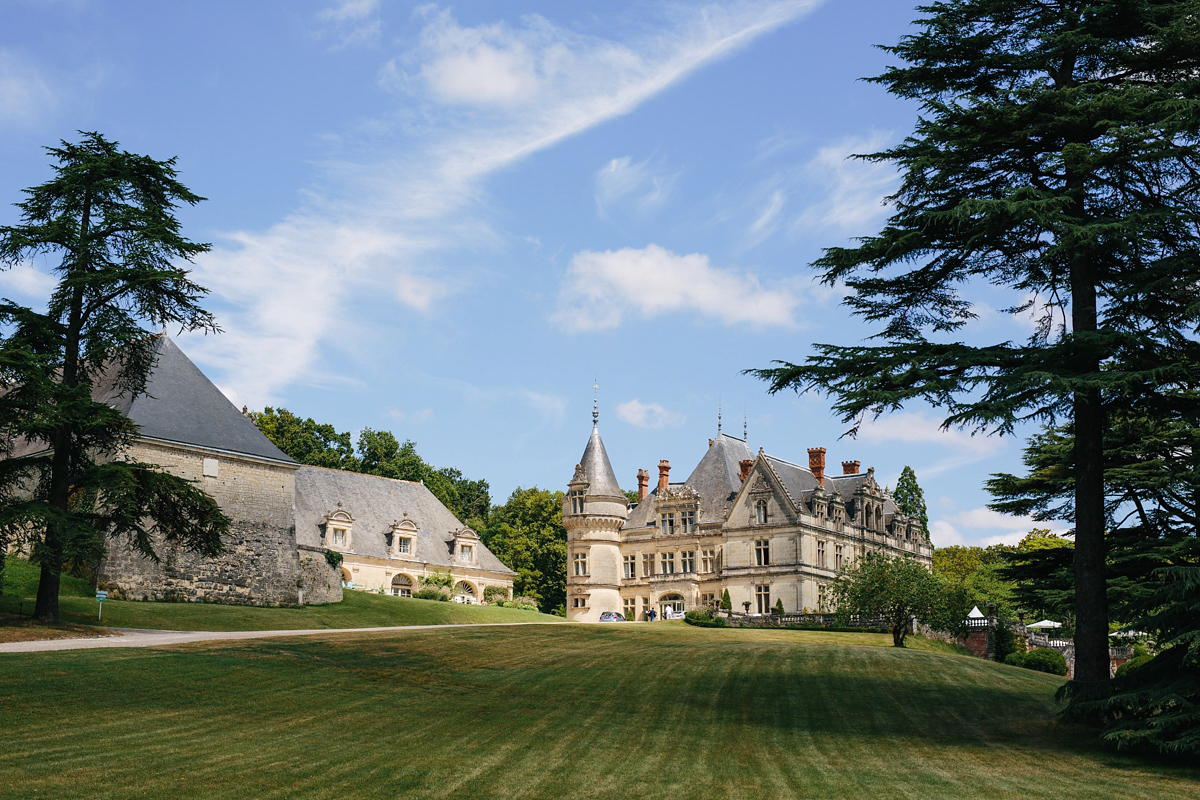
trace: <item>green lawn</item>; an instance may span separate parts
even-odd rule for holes
[[[271,608],[194,603],[160,603],[105,600],[102,621],[98,622],[94,588],[84,581],[64,575],[60,597],[60,618],[65,622],[116,627],[173,630],[227,631],[338,628],[501,622],[563,622],[560,618],[533,612],[487,606],[472,606],[437,601],[404,599],[347,590],[343,603],[295,608]],[[3,593],[0,597],[0,612],[31,614],[36,596],[38,569],[26,561],[11,558],[6,565]]]
[[[1096,748],[1089,733],[1053,722],[1055,677],[928,649],[892,649],[881,635],[690,628],[678,623],[640,625],[465,628],[200,644],[148,650],[101,650],[0,656],[0,797],[346,798],[855,798],[1179,798],[1200,796],[1200,771],[1146,764]]]

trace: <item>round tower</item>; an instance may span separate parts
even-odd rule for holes
[[[569,484],[563,503],[563,525],[567,532],[567,618],[571,620],[596,622],[604,611],[621,612],[623,607],[619,589],[621,574],[620,534],[628,513],[628,501],[618,484],[598,430],[598,409],[594,407],[592,432],[582,457]]]

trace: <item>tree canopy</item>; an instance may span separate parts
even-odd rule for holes
[[[514,581],[514,594],[536,598],[543,613],[551,613],[566,603],[567,536],[562,524],[563,492],[534,488],[517,488],[503,505],[493,508],[486,526],[481,532],[481,540],[500,560],[518,573]]]
[[[124,541],[149,558],[156,558],[155,544],[166,540],[211,556],[219,552],[229,523],[214,501],[192,483],[129,459],[127,449],[137,435],[136,425],[109,404],[94,399],[94,391],[133,398],[143,392],[154,361],[155,341],[151,331],[177,325],[186,330],[218,331],[212,316],[198,304],[207,291],[193,282],[181,265],[209,248],[184,237],[173,211],[180,203],[192,205],[203,200],[177,180],[174,159],[161,161],[127,152],[98,133],[84,133],[80,142],[47,148],[55,175],[48,182],[26,190],[19,224],[0,227],[0,265],[10,268],[36,256],[49,256],[59,280],[43,314],[7,300],[0,302],[0,435],[7,458],[0,463],[0,552],[13,540],[32,545],[32,557],[41,567],[34,617],[56,621],[61,570],[65,557],[97,558],[109,540]]]
[[[929,539],[928,515],[923,492],[917,481],[915,473],[911,467],[906,465],[902,471],[892,496],[897,507],[906,514],[919,520],[922,532],[925,538]]]
[[[362,428],[355,447],[349,432],[338,432],[334,426],[317,422],[311,418],[302,419],[288,409],[267,407],[262,412],[248,411],[249,416],[268,439],[290,456],[302,464],[340,469],[402,480],[422,482],[456,517],[475,529],[481,528],[490,512],[491,500],[487,481],[468,479],[456,468],[436,468],[426,462],[417,452],[415,443],[410,440],[401,443],[392,432]]]
[[[885,619],[893,637],[894,646],[903,647],[914,618],[936,625],[942,625],[945,606],[942,585],[932,573],[913,558],[902,555],[893,556],[873,551],[854,561],[841,572],[832,585],[838,615],[880,616]]]
[[[903,176],[884,229],[850,247],[831,247],[816,263],[826,283],[848,286],[847,306],[869,322],[882,324],[875,343],[852,346],[822,344],[802,365],[784,362],[755,371],[773,390],[817,388],[836,396],[835,407],[855,431],[862,418],[921,400],[946,409],[945,425],[1006,434],[1030,418],[1073,425],[1071,463],[1075,533],[1076,679],[1101,680],[1108,678],[1108,617],[1105,574],[1104,435],[1107,411],[1192,386],[1200,353],[1194,336],[1200,316],[1200,33],[1195,0],[942,0],[922,6],[917,31],[885,50],[902,62],[872,80],[922,107],[915,131],[896,147],[862,157],[897,165]],[[969,293],[976,284],[1009,289],[1012,314],[1035,315],[1036,329],[1023,341],[968,342],[965,329],[979,318]]]

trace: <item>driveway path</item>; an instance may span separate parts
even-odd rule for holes
[[[333,629],[274,630],[225,632],[171,631],[119,628],[109,628],[121,635],[99,637],[44,640],[0,643],[0,653],[52,651],[101,648],[146,647],[215,640],[231,640],[276,637],[307,636],[324,634],[384,632],[469,627],[488,627],[551,624],[557,623],[539,623],[516,622],[512,623],[470,623]]]

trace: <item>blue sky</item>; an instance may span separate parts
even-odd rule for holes
[[[681,480],[704,452],[722,407],[724,429],[779,457],[806,464],[808,447],[825,446],[831,470],[856,458],[892,486],[905,463],[915,468],[929,505],[935,545],[1016,541],[1032,522],[989,513],[981,483],[993,472],[1018,470],[1021,440],[940,431],[937,410],[913,407],[871,423],[852,441],[821,396],[769,395],[741,370],[805,357],[813,342],[856,343],[873,332],[847,314],[839,288],[820,286],[808,265],[823,249],[872,232],[887,217],[883,199],[897,184],[893,169],[845,159],[895,142],[910,131],[919,109],[860,79],[881,72],[891,57],[874,47],[902,37],[917,14],[897,0],[749,0],[723,3],[573,2],[414,4],[382,0],[119,2],[9,0],[0,7],[0,224],[15,222],[20,190],[50,177],[43,146],[97,129],[135,153],[177,158],[182,180],[209,201],[180,213],[188,236],[214,246],[193,268],[225,333],[178,338],[182,347],[237,404],[282,406],[348,431],[373,426],[415,441],[426,460],[490,482],[496,503],[519,485],[563,489],[590,431],[593,384],[598,380],[602,433],[619,479],[633,489],[636,471],[669,458]],[[972,335],[998,341],[1028,335],[1029,322],[992,311],[1012,304],[999,290],[974,287],[982,316]],[[35,305],[49,290],[48,264],[37,261],[0,274],[0,294]]]

